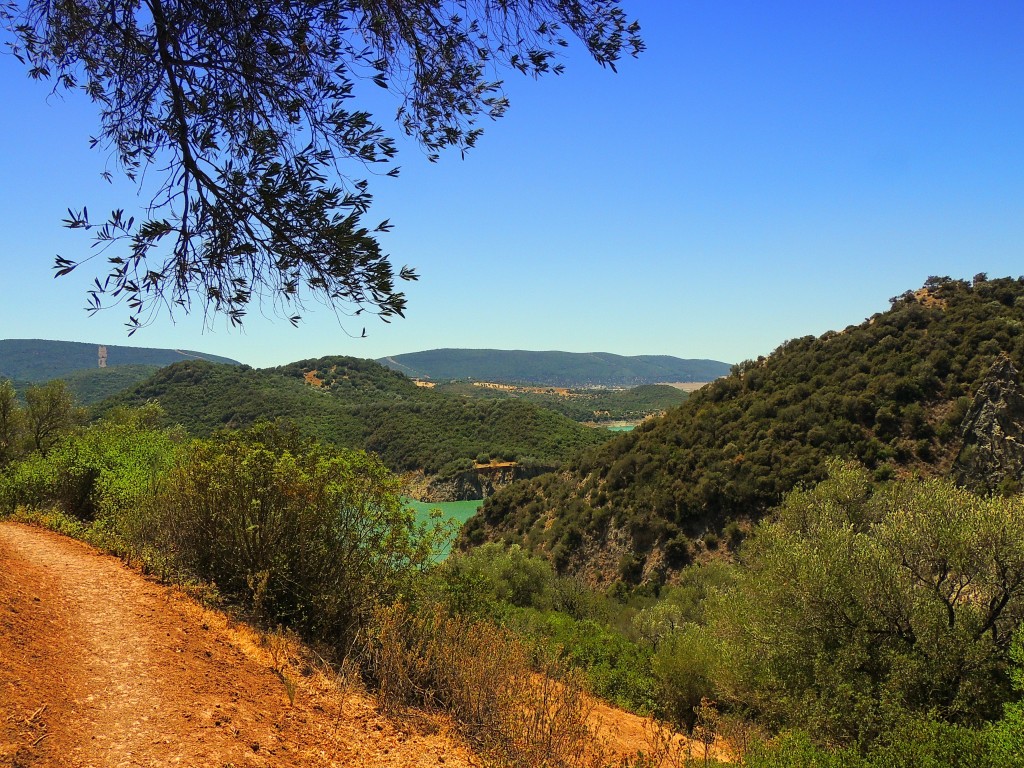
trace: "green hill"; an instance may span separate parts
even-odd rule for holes
[[[455,381],[437,385],[437,391],[447,394],[457,394],[467,397],[483,399],[521,399],[560,413],[576,421],[598,423],[624,421],[638,421],[681,404],[687,399],[688,393],[668,385],[648,384],[626,389],[562,389],[508,385],[484,386],[477,382]]]
[[[381,358],[377,361],[411,377],[426,378],[437,381],[468,379],[499,382],[535,384],[568,387],[603,386],[634,386],[653,383],[710,381],[729,373],[729,364],[711,360],[689,360],[666,356],[623,356],[606,353],[573,353],[552,351],[493,350],[487,349],[440,349]]]
[[[222,427],[243,427],[262,419],[286,418],[296,423],[305,433],[339,445],[376,451],[393,471],[422,471],[431,476],[449,476],[473,468],[475,459],[486,457],[533,466],[556,466],[580,450],[608,439],[607,432],[582,426],[557,413],[517,400],[473,400],[441,394],[416,386],[405,377],[374,362],[345,357],[328,357],[265,370],[215,365],[199,361],[179,363],[163,369],[131,391],[105,401],[97,409],[98,415],[117,405],[159,401],[171,421],[182,424],[191,433],[204,436]]]
[[[66,374],[61,377],[79,404],[85,406],[91,406],[126,390],[133,388],[157,372],[160,367],[155,365],[126,364],[101,369],[97,368],[76,371]]]
[[[41,382],[64,377],[81,370],[98,370],[98,344],[31,339],[0,339],[0,376],[21,382]],[[111,368],[127,365],[139,365],[161,367],[185,360],[200,359],[212,362],[239,365],[237,361],[217,356],[186,350],[178,350],[107,345],[107,366]]]
[[[979,382],[1002,352],[1019,368],[1024,360],[1024,278],[988,280],[980,274],[972,284],[947,278],[930,278],[923,289],[894,298],[890,309],[843,331],[788,341],[768,357],[736,365],[731,374],[694,393],[683,406],[573,460],[565,471],[517,484],[492,497],[464,531],[465,540],[514,539],[550,556],[561,569],[585,571],[595,578],[658,578],[704,550],[718,548],[722,533],[735,540],[741,530],[729,521],[756,519],[799,483],[813,483],[825,477],[825,462],[832,455],[857,459],[881,478],[903,473],[947,474],[960,445],[959,428]]]

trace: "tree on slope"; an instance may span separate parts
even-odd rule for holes
[[[642,50],[638,24],[629,21],[616,0],[260,0],[244,3],[185,0],[6,0],[0,6],[0,20],[11,36],[9,47],[35,78],[53,81],[54,90],[83,90],[100,108],[100,129],[91,144],[112,153],[119,169],[153,196],[139,220],[117,209],[104,222],[93,221],[86,208],[70,212],[65,225],[90,231],[108,262],[108,274],[89,291],[93,311],[112,301],[127,301],[132,332],[165,307],[190,309],[194,302],[239,324],[252,298],[271,300],[276,311],[297,310],[311,296],[355,314],[368,310],[384,318],[402,314],[407,300],[396,287],[396,275],[376,236],[390,227],[386,221],[373,228],[362,221],[372,200],[365,174],[397,174],[395,140],[355,98],[359,82],[372,82],[398,96],[397,124],[435,159],[444,148],[469,149],[478,141],[481,117],[499,118],[508,106],[499,76],[504,69],[535,76],[562,71],[557,52],[574,34],[600,65],[613,67],[623,53]],[[56,274],[67,274],[81,262],[57,256]],[[397,278],[416,279],[413,270],[402,266]]]
[[[76,406],[73,397],[62,380],[53,380],[42,384],[28,387],[25,392],[26,407],[24,413],[25,430],[29,439],[30,447],[44,455],[66,434],[87,420],[85,410]]]
[[[24,414],[17,400],[16,392],[10,381],[3,378],[0,382],[0,470],[20,455],[24,440],[24,433],[25,423]]]
[[[942,479],[897,481],[876,486],[868,469],[833,461],[828,479],[812,489],[792,491],[771,520],[761,523],[741,552],[743,567],[738,586],[721,605],[717,628],[729,649],[721,683],[723,698],[748,705],[779,725],[804,728],[823,740],[863,746],[890,732],[907,716],[929,716],[973,727],[997,718],[1011,694],[1011,646],[1024,620],[1024,498],[979,497]]]

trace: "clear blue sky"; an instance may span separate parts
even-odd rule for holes
[[[0,56],[0,179],[1,274],[0,338],[32,337],[205,350],[261,367],[329,353],[373,357],[440,347],[484,347],[675,355],[737,361],[768,353],[786,339],[845,327],[889,306],[887,298],[920,286],[928,275],[1024,274],[1024,4],[1017,2],[753,2],[622,0],[642,25],[649,50],[614,74],[590,62],[577,47],[568,51],[564,76],[536,81],[508,75],[511,110],[464,160],[454,153],[431,165],[416,147],[403,144],[401,178],[376,180],[374,218],[390,218],[396,228],[383,240],[396,265],[411,264],[422,279],[408,286],[409,312],[388,326],[376,320],[340,325],[332,313],[312,306],[300,328],[254,310],[244,332],[230,331],[221,320],[205,331],[201,317],[163,319],[127,340],[122,308],[89,318],[82,309],[88,275],[51,280],[53,255],[81,256],[89,239],[59,226],[67,208],[88,205],[94,213],[141,203],[130,187],[110,187],[98,178],[106,160],[86,142],[96,128],[91,105],[82,98],[47,98],[47,87],[29,80],[11,56]]]

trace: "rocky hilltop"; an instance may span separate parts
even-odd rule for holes
[[[533,478],[553,470],[552,466],[525,465],[514,462],[502,462],[488,465],[478,465],[449,477],[429,480],[421,492],[420,500],[428,502],[443,502],[484,499],[517,481]]]
[[[1024,456],[1024,401],[1015,374],[1024,360],[1024,279],[977,277],[971,282],[943,277],[930,278],[922,288],[892,298],[890,308],[846,329],[787,341],[769,356],[736,365],[731,374],[697,391],[686,403],[606,444],[585,451],[558,472],[515,484],[493,496],[463,530],[465,544],[494,540],[515,541],[549,558],[561,571],[583,574],[595,582],[665,580],[691,560],[706,558],[741,541],[744,532],[795,487],[824,479],[829,459],[836,457],[864,464],[877,480],[914,475],[946,475],[955,464],[964,482],[1004,491],[1020,482]]]

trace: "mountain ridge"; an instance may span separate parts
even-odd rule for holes
[[[440,348],[379,358],[377,362],[416,378],[439,380],[471,379],[512,383],[541,384],[572,387],[591,386],[627,386],[671,382],[706,382],[727,374],[731,367],[728,363],[706,359],[686,359],[665,355],[645,355],[627,356],[601,352],[578,353],[557,351]]]
[[[190,350],[109,345],[42,339],[0,339],[0,377],[27,383],[41,382],[63,377],[84,370],[98,370],[98,350],[102,345],[107,351],[107,368],[129,365],[141,365],[162,367],[185,360],[199,359],[214,363],[240,366],[240,362],[229,358]]]
[[[1002,354],[1019,370],[1024,359],[1024,278],[991,279],[979,274],[972,283],[945,277],[929,278],[922,289],[892,298],[890,308],[846,329],[787,341],[769,356],[736,365],[731,374],[700,389],[683,405],[602,446],[589,449],[559,471],[511,486],[492,497],[462,531],[466,544],[495,540],[518,543],[551,559],[561,571],[581,573],[596,582],[668,579],[694,557],[712,557],[715,549],[737,544],[746,525],[767,513],[790,489],[822,480],[832,457],[861,462],[880,480],[902,475],[948,475],[961,443],[961,426],[981,382]]]

